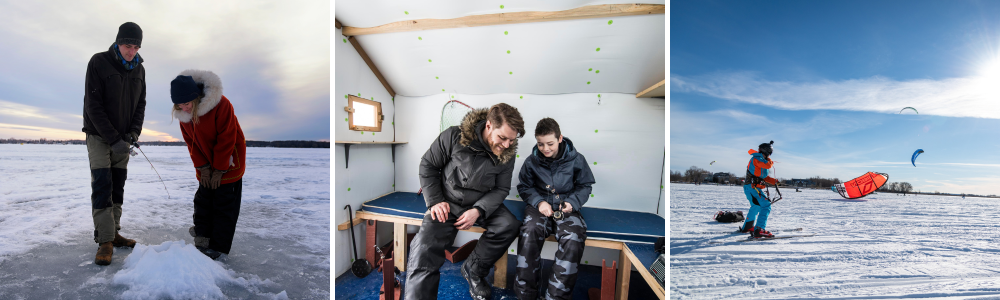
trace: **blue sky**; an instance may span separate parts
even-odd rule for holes
[[[0,1],[0,96],[0,138],[47,139],[83,139],[82,124],[84,77],[88,60],[94,53],[106,51],[114,41],[119,24],[130,21],[137,23],[143,30],[143,43],[139,53],[145,60],[147,91],[147,105],[142,140],[181,140],[178,122],[170,118],[169,82],[184,69],[212,70],[223,80],[223,93],[232,103],[245,135],[249,140],[330,140],[330,2],[321,0],[269,1],[79,1],[65,0],[43,1]]]
[[[906,181],[920,191],[989,194],[1000,194],[1000,22],[1000,2],[976,1],[675,1],[670,3],[670,170],[683,171],[694,165],[715,172],[743,174],[749,157],[745,152],[763,142],[775,141],[776,176],[784,178],[826,177],[847,180],[872,170],[890,174],[890,181]],[[910,155],[917,149],[925,150],[914,168],[910,163]],[[919,114],[897,112],[908,106],[917,108]]]

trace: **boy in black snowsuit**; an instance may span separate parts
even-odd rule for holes
[[[519,174],[518,192],[527,204],[518,247],[518,257],[516,269],[516,289],[519,299],[537,299],[541,264],[540,252],[545,239],[550,235],[555,234],[559,246],[555,255],[555,262],[548,280],[547,299],[570,299],[576,280],[578,265],[585,246],[587,226],[579,211],[588,199],[595,180],[584,156],[578,152],[569,139],[562,136],[557,122],[549,117],[538,121],[535,132],[537,145],[523,164]]]

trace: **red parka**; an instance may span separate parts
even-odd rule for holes
[[[204,84],[205,95],[197,106],[198,124],[194,123],[191,114],[178,110],[173,111],[174,116],[180,120],[180,125],[184,140],[187,146],[195,168],[208,164],[214,169],[227,171],[223,176],[221,183],[225,184],[234,182],[242,178],[246,165],[246,141],[231,103],[222,93],[221,81],[218,76],[209,71],[193,70],[186,70],[179,75],[192,76],[196,82]]]

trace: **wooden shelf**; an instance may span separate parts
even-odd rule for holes
[[[392,162],[395,163],[395,146],[401,144],[405,144],[408,142],[394,142],[356,141],[336,141],[335,144],[343,144],[345,148],[345,168],[349,168],[349,154],[351,145],[390,145],[392,153]]]
[[[408,142],[378,142],[370,141],[372,142],[366,141],[336,141],[335,144],[405,144]]]

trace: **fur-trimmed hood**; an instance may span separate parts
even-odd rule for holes
[[[220,77],[211,71],[202,70],[188,69],[178,75],[192,76],[195,82],[204,85],[204,95],[196,110],[199,117],[203,116],[218,105],[223,95],[223,89]],[[185,123],[191,122],[192,114],[180,110],[172,110],[172,115],[180,121]]]
[[[459,143],[463,146],[470,146],[472,142],[478,139],[482,142],[483,146],[486,146],[486,138],[481,136],[481,132],[476,129],[478,123],[486,120],[489,109],[487,108],[482,108],[480,109],[476,109],[466,114],[459,127],[461,134]],[[512,140],[511,145],[501,153],[498,157],[500,164],[505,164],[514,158],[516,154],[518,140],[516,138]],[[487,148],[487,152],[492,154],[491,150]]]

